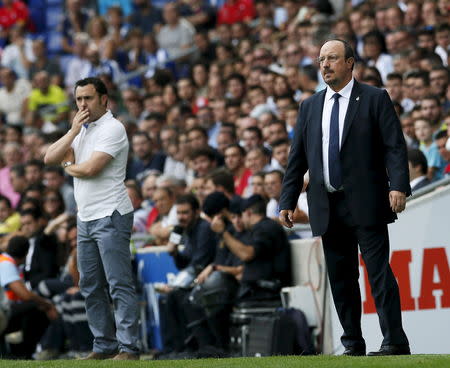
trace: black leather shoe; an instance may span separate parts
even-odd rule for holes
[[[366,355],[366,351],[365,348],[357,347],[349,347],[347,348],[346,348],[342,355],[347,356],[364,356]]]
[[[369,351],[368,356],[376,356],[397,355],[411,355],[410,349],[408,345],[384,345],[386,346],[381,346],[380,350],[375,352],[370,352]]]

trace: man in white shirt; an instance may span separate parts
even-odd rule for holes
[[[93,352],[84,359],[92,359],[139,360],[137,299],[132,277],[129,246],[133,219],[133,208],[124,183],[129,144],[124,126],[106,109],[108,100],[106,87],[99,78],[87,78],[78,81],[75,86],[75,95],[78,111],[73,120],[72,127],[66,135],[50,146],[45,156],[45,164],[54,164],[61,162],[67,173],[74,177],[74,188],[78,211],[78,266],[80,274],[80,290],[85,299],[89,325],[94,336]],[[105,287],[109,288],[114,307],[114,316],[111,310],[109,297]]]
[[[31,91],[31,86],[28,80],[24,79],[17,79],[13,70],[9,68],[3,68],[0,72],[0,80],[3,86],[0,90],[0,112],[5,114],[6,123],[14,125],[23,125],[22,112],[23,101],[27,98]]]

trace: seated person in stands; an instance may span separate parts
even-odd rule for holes
[[[235,303],[271,300],[277,300],[282,287],[291,285],[291,265],[289,244],[286,234],[280,224],[273,220],[266,217],[266,203],[260,195],[253,195],[241,203],[243,229],[248,230],[248,237],[242,237],[240,233],[233,233],[227,226],[224,215],[220,213],[214,216],[211,225],[211,229],[222,237],[222,244],[233,254],[242,261],[243,267],[242,275],[239,275],[240,283],[234,299]],[[190,321],[200,348],[197,357],[219,357],[225,355],[228,347],[228,333],[229,325],[228,321],[231,308],[225,308],[220,311],[216,309],[212,311],[205,305],[206,317],[204,321],[193,318],[196,314],[190,313]],[[188,306],[187,311],[195,310],[196,309]],[[227,293],[228,289],[224,288],[223,293]],[[205,320],[208,326],[202,325]],[[208,337],[208,333],[214,337]],[[216,346],[210,346],[211,342]]]
[[[277,299],[282,287],[290,285],[291,281],[291,268],[289,243],[286,234],[280,224],[273,220],[266,217],[266,203],[260,195],[253,195],[242,202],[242,218],[244,226],[250,233],[250,239],[246,244],[229,232],[221,215],[215,216],[211,223],[211,229],[218,234],[221,234],[225,246],[243,262],[244,268],[240,288],[237,295],[237,302],[252,300],[266,300]]]
[[[6,197],[0,194],[0,235],[8,234],[17,230],[20,228],[20,216],[17,211],[15,212],[11,205],[11,201]]]
[[[212,264],[208,265],[197,277],[194,281],[197,285],[187,299],[184,309],[189,322],[188,326],[192,326],[190,332],[196,341],[198,350],[196,357],[222,356],[228,346],[229,338],[229,318],[243,272],[243,263],[221,240],[217,245],[215,258]],[[227,229],[235,238],[244,243],[249,243],[250,235],[243,225],[241,213],[241,197],[234,197],[230,202],[222,193],[216,192],[207,197],[203,206],[203,212],[210,218],[219,214],[226,218]]]
[[[81,357],[86,355],[90,352],[92,345],[93,337],[88,325],[85,307],[85,301],[81,293],[78,285],[79,281],[79,273],[77,267],[77,231],[76,220],[73,218],[68,218],[63,225],[67,227],[64,242],[68,249],[68,253],[63,270],[59,278],[52,278],[41,281],[38,287],[39,293],[46,298],[51,298],[57,306],[60,316],[51,322],[40,341],[41,350],[32,356],[36,360],[46,360],[55,359],[68,348],[68,356],[73,357]]]
[[[37,343],[44,332],[50,320],[57,318],[58,314],[53,304],[48,300],[31,291],[26,287],[20,267],[25,261],[29,248],[29,242],[27,238],[22,236],[14,236],[9,240],[6,253],[0,255],[0,286],[5,289],[6,295],[9,302],[10,315],[6,329],[3,334],[19,331],[23,332],[23,343],[11,345],[11,354],[14,356],[29,359],[34,351]]]
[[[165,290],[169,294],[163,295],[160,299],[160,309],[161,329],[164,348],[164,352],[180,351],[184,349],[184,341],[187,336],[186,326],[187,322],[184,315],[183,307],[181,302],[185,295],[183,288],[189,288],[191,283],[198,273],[211,263],[214,257],[217,241],[217,237],[211,229],[208,222],[200,218],[199,202],[191,193],[180,197],[176,200],[177,211],[177,215],[179,226],[174,229],[174,233],[179,235],[182,234],[181,244],[184,244],[184,250],[177,249],[181,240],[175,241],[172,235],[168,245],[169,254],[173,257],[176,267],[181,271],[179,275],[186,275],[186,283],[182,284],[180,283],[175,287],[170,287]]]
[[[174,226],[178,223],[176,214],[175,197],[171,189],[166,187],[159,187],[154,193],[153,198],[158,214],[153,223],[150,224],[149,232],[154,238],[154,244],[159,245],[165,245]]]
[[[427,160],[423,152],[418,149],[408,149],[408,160],[409,168],[410,184],[412,193],[430,184],[431,183],[427,176],[428,168]]]

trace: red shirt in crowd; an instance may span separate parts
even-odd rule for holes
[[[16,0],[7,5],[0,6],[0,26],[4,29],[8,29],[17,23],[26,24],[29,18],[29,11],[26,5],[22,1]]]
[[[224,4],[219,10],[217,16],[217,24],[232,24],[252,19],[255,17],[255,10],[253,0],[227,0]]]

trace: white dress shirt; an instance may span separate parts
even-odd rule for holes
[[[330,181],[328,161],[329,162],[328,156],[330,136],[330,122],[332,109],[334,102],[333,94],[337,93],[328,86],[326,91],[322,115],[322,141],[323,163],[323,171],[325,186],[329,192],[333,192],[337,190],[331,186]],[[343,89],[338,92],[340,94],[339,103],[339,146],[341,146],[345,118],[349,103],[352,90],[354,83],[353,77],[352,79]]]

